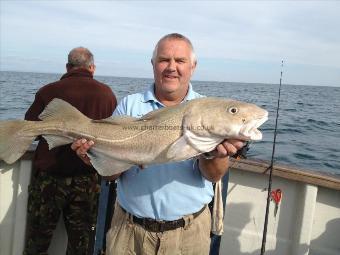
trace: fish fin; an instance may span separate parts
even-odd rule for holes
[[[6,163],[11,164],[18,160],[26,151],[34,140],[36,136],[34,135],[29,135],[23,130],[28,123],[28,121],[18,120],[11,121],[0,121],[0,160],[4,160]]]
[[[172,144],[168,150],[167,153],[166,157],[169,159],[176,161],[179,161],[187,159],[195,156],[200,154],[201,152],[198,151],[189,144],[185,136],[182,136]]]
[[[43,135],[43,138],[47,141],[49,149],[50,150],[56,147],[63,145],[68,144],[73,142],[73,139],[66,137],[59,136],[55,135]]]
[[[200,136],[196,134],[188,129],[184,129],[183,135],[172,144],[168,150],[167,154],[167,158],[178,161],[179,160],[183,160],[188,158],[193,157],[205,152],[209,152],[215,149],[217,145],[224,140],[220,138],[208,137]]]
[[[129,168],[133,166],[134,165],[121,161],[117,160],[107,155],[106,155],[98,149],[92,147],[88,152],[87,154],[90,159],[92,165],[100,175],[105,176],[111,176],[122,172],[129,169]]]
[[[222,138],[210,136],[200,136],[197,134],[187,129],[185,129],[184,134],[185,137],[188,144],[189,144],[198,151],[200,151],[202,153],[209,152],[215,149],[217,145],[221,143],[223,140]]]
[[[124,116],[115,116],[104,119],[98,120],[92,120],[92,122],[97,123],[105,123],[119,125],[121,124],[125,124],[139,120],[139,119],[134,117],[128,116],[122,115]]]
[[[81,120],[89,120],[89,118],[88,118],[77,109],[73,106],[67,102],[63,100],[58,98],[54,98],[45,108],[43,112],[39,115],[39,119],[44,120],[53,120],[57,119],[62,120],[65,122],[72,120],[74,123],[75,119],[78,123]]]

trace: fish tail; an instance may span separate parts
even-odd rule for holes
[[[25,132],[25,128],[29,122],[21,120],[13,120],[11,121],[0,121],[0,160],[4,160],[6,163],[11,164],[20,158],[26,151],[29,147],[36,136],[30,132]]]

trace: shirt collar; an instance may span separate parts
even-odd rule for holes
[[[77,69],[72,69],[68,72],[63,75],[60,80],[71,77],[86,77],[93,78],[93,77],[92,73],[88,70],[84,68],[75,68]]]
[[[152,84],[149,88],[149,89],[145,91],[143,96],[142,98],[142,102],[145,103],[149,101],[151,101],[157,103],[161,105],[163,105],[156,97],[154,93],[154,84]],[[193,90],[192,85],[193,84],[189,83],[189,87],[187,95],[185,97],[182,102],[188,101],[194,99],[195,99],[194,91]]]
[[[191,83],[189,83],[189,87],[188,92],[186,96],[183,101],[187,101],[197,98],[195,97],[195,93],[194,91]]]

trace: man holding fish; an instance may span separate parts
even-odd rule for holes
[[[211,201],[214,194],[212,184],[221,179],[228,169],[228,156],[237,152],[245,144],[240,140],[223,140],[212,152],[200,155],[197,159],[191,159],[179,162],[152,165],[148,166],[133,166],[127,171],[114,175],[112,179],[118,178],[117,187],[117,200],[111,227],[107,234],[107,247],[106,254],[194,254],[208,254],[210,245],[211,216],[207,204]],[[115,112],[116,115],[128,115],[134,117],[140,117],[154,110],[180,104],[189,100],[204,97],[193,90],[190,80],[196,67],[197,62],[192,44],[184,35],[174,33],[165,36],[156,44],[151,61],[153,68],[155,82],[146,92],[130,95],[122,99]],[[94,142],[81,139],[72,144],[72,148],[86,163],[90,164],[90,159],[85,155],[92,146]]]

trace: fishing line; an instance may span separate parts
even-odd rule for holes
[[[283,61],[282,59],[281,67],[281,71],[279,88],[277,104],[276,115],[275,126],[274,133],[273,146],[271,160],[270,166],[267,168],[265,172],[269,171],[268,190],[266,207],[265,220],[264,225],[262,242],[261,251],[261,255],[264,255],[265,251],[266,242],[267,230],[268,222],[269,210],[270,198],[272,183],[272,178],[273,166],[275,150],[276,141],[277,133],[277,129],[279,113],[280,103],[281,87],[282,83],[283,65]]]

